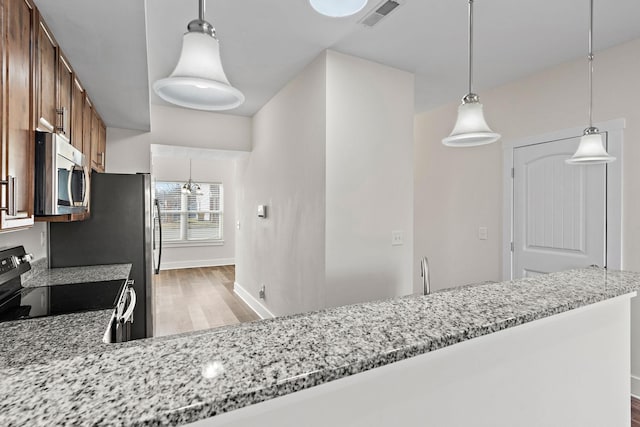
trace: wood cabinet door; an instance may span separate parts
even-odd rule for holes
[[[92,110],[91,121],[91,165],[93,169],[99,172],[102,172],[102,162],[100,158],[99,128],[99,117],[96,112],[94,107]]]
[[[0,213],[0,229],[6,229],[33,225],[34,189],[34,157],[35,143],[32,125],[33,121],[32,110],[33,101],[32,97],[34,60],[31,49],[36,10],[30,2],[23,0],[4,0],[2,4],[2,113],[2,149],[0,153],[2,164],[2,205],[3,209]]]
[[[57,44],[42,18],[38,16],[38,22],[36,28],[36,83],[35,87],[37,103],[36,104],[36,129],[39,130],[53,132],[57,122],[56,109],[57,101],[56,97],[57,51]]]
[[[73,74],[72,68],[60,49],[59,48],[58,67],[57,100],[56,119],[56,132],[65,136],[66,138],[71,139],[71,126],[72,104]]]
[[[92,104],[85,91],[83,98],[82,132],[82,140],[83,146],[82,151],[86,158],[87,163],[91,169],[92,163],[91,131],[93,112]]]
[[[74,77],[72,86],[71,109],[71,142],[75,147],[86,155],[87,155],[83,148],[83,124],[84,102],[84,98],[85,96],[84,91],[78,80]],[[86,160],[88,161],[88,156]]]
[[[106,125],[100,119],[99,124],[99,158],[101,162],[101,171],[104,172],[106,168]]]

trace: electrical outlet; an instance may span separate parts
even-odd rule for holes
[[[391,242],[392,246],[398,246],[403,245],[403,231],[392,231],[392,240]]]
[[[41,231],[40,236],[40,243],[41,247],[45,247],[46,243],[46,235],[45,231]]]
[[[236,221],[236,226],[237,230],[240,230],[241,229],[241,225],[240,221]]]
[[[263,283],[259,292],[259,298],[261,299],[265,299],[265,293],[266,291],[265,286]]]

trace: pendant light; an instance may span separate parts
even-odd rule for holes
[[[593,100],[593,4],[593,0],[590,0],[589,49],[588,59],[589,71],[589,126],[585,129],[577,150],[573,156],[565,161],[569,164],[599,164],[608,163],[614,161],[615,157],[609,155],[604,146],[602,135],[599,130],[593,126],[592,118]]]
[[[352,15],[362,10],[367,4],[368,0],[309,0],[311,6],[319,13],[331,17],[344,17]]]
[[[473,4],[474,0],[468,0],[468,64],[469,68],[468,73],[469,78],[468,85],[468,94],[463,97],[462,102],[458,109],[458,116],[452,133],[441,141],[444,145],[452,147],[467,147],[483,145],[495,142],[500,138],[500,134],[493,132],[489,127],[484,117],[482,104],[479,101],[479,96],[472,91],[473,75]]]
[[[189,195],[194,193],[197,195],[201,195],[203,194],[201,188],[199,184],[192,181],[192,161],[190,158],[189,163],[190,164],[189,171],[189,180],[182,187],[181,192],[184,194],[189,194]]]
[[[219,44],[214,27],[205,20],[205,0],[199,0],[199,17],[188,24],[188,32],[184,34],[181,54],[175,68],[169,77],[156,81],[153,86],[155,92],[166,101],[182,107],[203,110],[216,111],[233,109],[241,105],[244,101],[244,95],[237,89],[230,85],[223,69],[220,57]]]

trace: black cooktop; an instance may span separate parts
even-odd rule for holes
[[[124,281],[115,281],[111,282],[89,283],[26,288],[21,288],[0,302],[0,322],[14,320],[87,311],[114,308],[118,297],[124,285]]]
[[[89,283],[23,288],[21,284],[21,275],[30,270],[29,258],[25,253],[23,246],[6,250],[0,250],[0,322],[53,315],[114,308],[117,304],[117,300],[126,282],[121,280],[108,282]]]

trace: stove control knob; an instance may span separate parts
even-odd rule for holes
[[[16,257],[16,265],[27,263],[31,262],[33,259],[33,255],[31,254],[24,254],[26,255]]]

